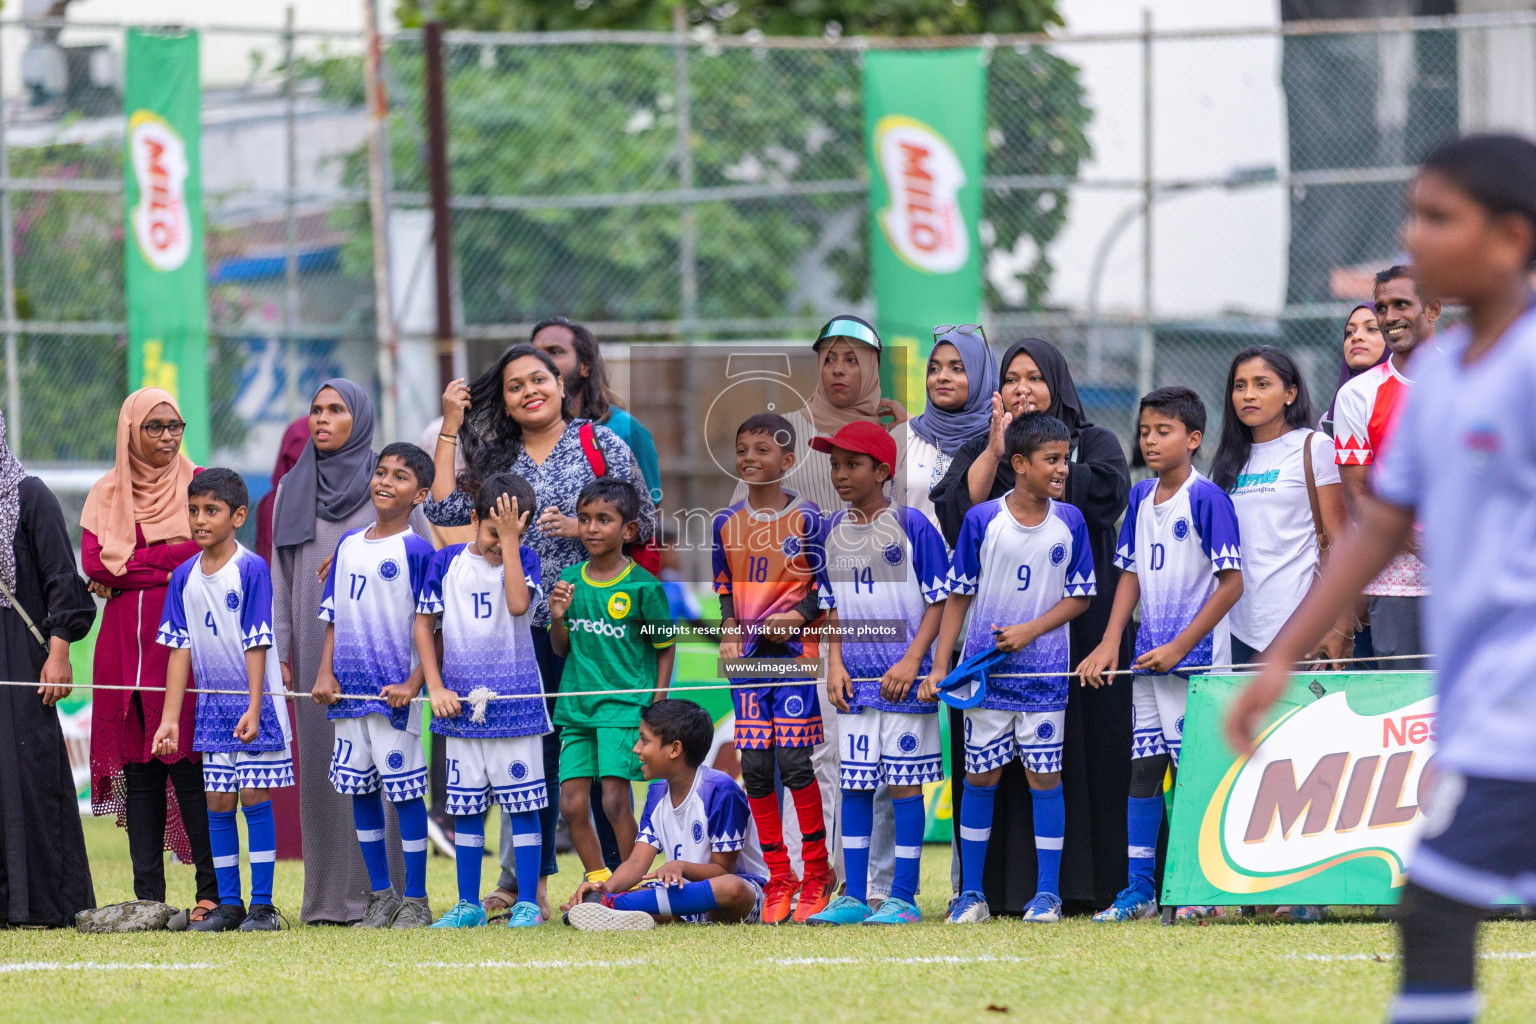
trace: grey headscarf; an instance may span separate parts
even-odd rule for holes
[[[345,443],[333,452],[320,452],[311,437],[293,467],[283,478],[281,495],[274,511],[274,548],[302,545],[315,538],[316,517],[335,522],[345,520],[370,500],[370,482],[377,463],[377,454],[373,451],[374,411],[371,398],[363,388],[348,379],[333,378],[324,382],[315,394],[326,388],[336,390],[353,416],[352,431]]]
[[[20,502],[19,487],[25,476],[24,468],[7,443],[7,429],[4,416],[0,413],[0,578],[4,583],[7,591],[14,594],[17,586],[17,571],[14,542],[19,523]],[[11,607],[11,602],[0,593],[0,607]]]

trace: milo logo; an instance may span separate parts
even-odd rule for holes
[[[184,141],[165,120],[148,110],[137,110],[129,119],[128,146],[132,172],[139,191],[139,201],[130,214],[135,241],[145,261],[157,271],[174,272],[184,264],[191,251],[192,225],[185,190],[189,165]]]
[[[969,233],[959,203],[959,192],[968,180],[958,156],[942,135],[926,124],[906,116],[889,115],[876,122],[874,144],[877,163],[887,190],[888,204],[877,216],[889,245],[902,260],[917,269],[934,274],[954,273],[965,266],[969,258]]]

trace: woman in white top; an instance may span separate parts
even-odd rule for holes
[[[980,326],[967,324],[935,328],[935,342],[928,360],[926,375],[927,410],[906,422],[905,473],[899,479],[905,492],[897,499],[923,513],[931,522],[938,523],[930,491],[944,478],[956,453],[969,441],[986,433],[990,426],[992,393],[998,390],[998,368]]]
[[[1229,615],[1234,663],[1252,663],[1270,643],[1306,594],[1320,561],[1319,532],[1326,538],[1338,539],[1345,528],[1345,509],[1331,438],[1312,428],[1313,414],[1305,385],[1292,358],[1278,347],[1260,345],[1244,349],[1235,356],[1229,370],[1220,444],[1211,468],[1211,479],[1231,495],[1237,514],[1243,552],[1244,593]],[[1349,657],[1353,643],[1353,617],[1339,620],[1314,656],[1331,662]],[[1315,518],[1306,476],[1305,453],[1310,446],[1317,514]]]

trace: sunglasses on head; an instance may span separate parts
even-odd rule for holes
[[[969,334],[980,334],[984,337],[983,328],[977,324],[965,324],[957,325],[947,324],[945,325],[936,325],[931,329],[935,337],[950,333]]]

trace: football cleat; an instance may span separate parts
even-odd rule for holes
[[[191,922],[186,930],[193,932],[216,932],[236,930],[243,924],[247,915],[243,904],[236,903],[232,904],[221,904],[200,920]]]
[[[869,925],[893,925],[917,923],[921,921],[921,913],[915,905],[894,897],[886,897],[879,906],[862,924]]]
[[[1183,906],[1176,909],[1175,916],[1177,920],[1201,920],[1209,918],[1223,918],[1227,915],[1225,908],[1218,906]]]
[[[433,918],[427,897],[405,897],[402,901],[401,906],[391,923],[390,928],[400,930],[420,928],[431,926]]]
[[[401,908],[401,901],[392,888],[369,893],[367,905],[363,917],[351,926],[357,928],[388,928]]]
[[[871,916],[870,908],[863,902],[847,895],[839,895],[822,910],[807,917],[804,923],[811,926],[832,925],[846,925],[862,923]]]
[[[429,927],[446,929],[479,927],[486,925],[486,915],[484,909],[477,904],[461,899],[435,923]]]
[[[776,925],[790,918],[795,894],[800,889],[801,881],[791,873],[771,878],[765,886],[761,920],[763,924]]]
[[[645,911],[619,910],[600,902],[575,904],[564,916],[565,922],[570,926],[582,931],[638,931],[651,930],[656,927],[655,919]]]
[[[244,932],[267,931],[278,931],[282,926],[280,915],[274,906],[270,904],[253,904],[238,930]]]
[[[1059,896],[1053,893],[1045,892],[1039,892],[1025,907],[1022,917],[1023,921],[1043,923],[1056,923],[1060,921],[1062,902]]]
[[[948,923],[958,925],[980,923],[990,920],[990,912],[982,892],[967,889],[951,901],[947,916]]]
[[[1138,888],[1128,886],[1119,893],[1111,906],[1093,916],[1093,920],[1103,922],[1116,922],[1148,918],[1158,914],[1158,905],[1155,899]]]
[[[1327,920],[1331,914],[1325,906],[1315,905],[1290,905],[1276,907],[1273,913],[1274,919],[1296,923],[1315,923]]]
[[[796,923],[806,923],[810,917],[826,909],[835,891],[836,885],[835,876],[830,871],[822,874],[808,875],[801,884],[799,898],[793,918]]]
[[[511,910],[507,924],[507,928],[522,928],[537,927],[543,923],[542,913],[536,904],[526,901],[519,901]]]

